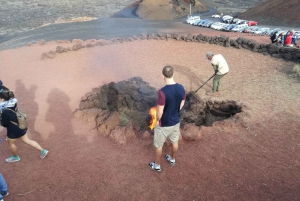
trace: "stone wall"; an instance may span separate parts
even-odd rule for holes
[[[139,36],[135,36],[127,38],[114,38],[110,40],[103,40],[105,39],[95,40],[96,39],[84,41],[75,38],[72,42],[68,41],[57,41],[57,43],[68,43],[72,45],[72,47],[63,47],[63,45],[57,46],[56,51],[52,51],[46,52],[42,54],[42,59],[49,58],[54,59],[56,53],[61,53],[69,51],[76,51],[82,48],[88,48],[96,46],[115,44],[126,42],[130,42],[138,40],[148,40],[152,39],[157,40],[173,40],[191,42],[204,43],[208,43],[225,47],[231,47],[239,49],[246,49],[250,51],[259,53],[277,58],[280,58],[293,61],[300,62],[300,50],[299,48],[279,46],[275,44],[260,44],[253,40],[246,39],[242,37],[240,37],[235,40],[231,39],[227,36],[223,35],[217,36],[210,36],[201,34],[197,35],[193,35],[189,34],[188,35],[174,34],[151,33],[149,34],[142,34]],[[45,44],[45,41],[39,41],[38,44]]]
[[[247,39],[240,37],[235,40],[229,39],[230,38],[222,34],[220,37],[214,36],[207,36],[200,34],[196,36],[193,36],[189,35],[185,38],[181,38],[187,41],[199,42],[206,43],[214,44],[226,47],[233,47],[239,49],[246,49],[255,52],[261,53],[265,55],[269,55],[276,58],[281,58],[294,61],[300,61],[300,49],[298,48],[288,47],[282,46],[275,44],[260,44],[253,40]]]

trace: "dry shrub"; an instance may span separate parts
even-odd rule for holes
[[[292,72],[292,73],[298,77],[300,77],[300,64],[297,64],[293,67]]]

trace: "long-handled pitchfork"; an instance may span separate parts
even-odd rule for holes
[[[202,85],[194,92],[194,94],[201,88],[210,80],[215,76],[215,74],[212,76]]]

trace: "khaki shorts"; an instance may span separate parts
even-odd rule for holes
[[[164,127],[156,126],[154,129],[154,145],[156,148],[160,148],[163,147],[164,143],[168,137],[172,144],[173,144],[177,143],[179,139],[180,133],[180,123],[177,124],[173,126],[168,127]]]

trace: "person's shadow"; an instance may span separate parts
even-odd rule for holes
[[[28,115],[28,130],[33,137],[33,138],[38,140],[41,138],[41,134],[36,130],[35,129],[35,124],[36,120],[39,110],[38,104],[35,100],[35,94],[37,89],[37,85],[33,85],[28,89],[26,88],[24,83],[20,80],[16,80],[16,89],[14,93],[15,97],[18,101],[18,108],[20,109],[24,109],[25,111]]]
[[[48,96],[47,101],[49,105],[49,108],[46,114],[46,121],[52,123],[54,127],[54,132],[49,133],[49,140],[55,139],[57,137],[61,137],[66,138],[71,137],[72,134],[73,136],[73,128],[71,122],[73,115],[72,111],[69,105],[69,101],[70,101],[69,97],[64,92],[57,88],[53,88],[55,89],[52,89]]]

